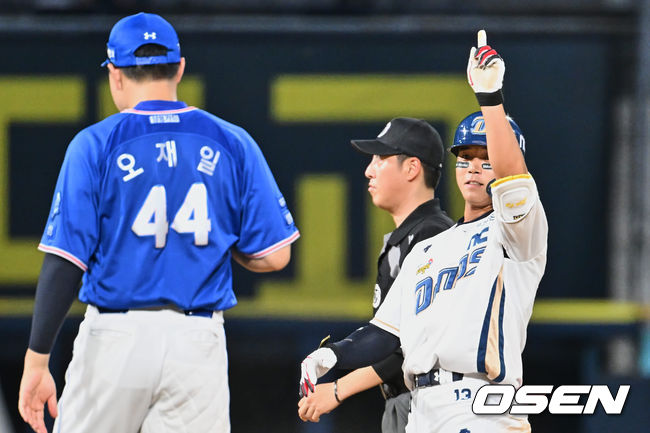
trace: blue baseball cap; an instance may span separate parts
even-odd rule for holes
[[[158,64],[179,63],[181,58],[180,47],[177,35],[172,25],[159,15],[143,12],[123,18],[114,25],[110,33],[107,45],[107,59],[100,66],[105,67],[109,62],[118,67],[127,67],[141,65],[151,65]],[[166,55],[143,57],[136,57],[134,52],[144,44],[157,44],[166,47],[168,51]]]

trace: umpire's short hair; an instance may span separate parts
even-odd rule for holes
[[[180,63],[168,63],[164,64],[142,65],[124,67],[120,68],[128,78],[139,82],[149,80],[171,79],[177,74]],[[134,53],[136,57],[147,57],[165,55],[167,54],[167,48],[158,44],[146,44],[139,47]]]
[[[423,169],[425,186],[428,188],[435,189],[438,185],[441,175],[441,170],[437,168],[432,167],[424,163],[420,160],[421,165]],[[400,164],[408,158],[414,157],[406,154],[398,154],[397,157]]]

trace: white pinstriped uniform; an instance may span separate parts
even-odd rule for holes
[[[527,174],[497,180],[492,186],[494,212],[470,222],[457,224],[446,231],[415,246],[404,262],[400,273],[371,323],[399,337],[405,358],[403,368],[407,387],[414,389],[413,376],[437,368],[520,387],[523,375],[521,356],[526,340],[526,328],[531,315],[535,294],[545,268],[547,247],[547,221],[533,178]],[[439,394],[446,385],[420,389],[413,393]],[[463,381],[448,384],[463,389]],[[439,431],[435,429],[419,428],[415,431]]]

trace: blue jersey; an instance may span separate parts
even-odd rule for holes
[[[284,199],[258,146],[246,131],[206,112],[180,102],[162,101],[146,101],[84,129],[70,143],[58,178],[51,211],[38,249],[66,258],[85,271],[79,298],[83,302],[107,308],[122,309],[172,304],[184,309],[208,308],[224,311],[237,303],[232,288],[231,247],[258,259],[293,242],[299,235]]]

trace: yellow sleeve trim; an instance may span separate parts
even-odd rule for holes
[[[529,174],[520,174],[518,175],[509,176],[502,178],[498,179],[494,181],[491,187],[493,188],[498,186],[508,181],[519,179],[532,179],[532,176]]]
[[[378,323],[394,330],[399,333],[400,331],[399,329],[386,322],[383,321],[375,317],[375,318],[372,319],[371,322],[373,321],[378,322]]]

